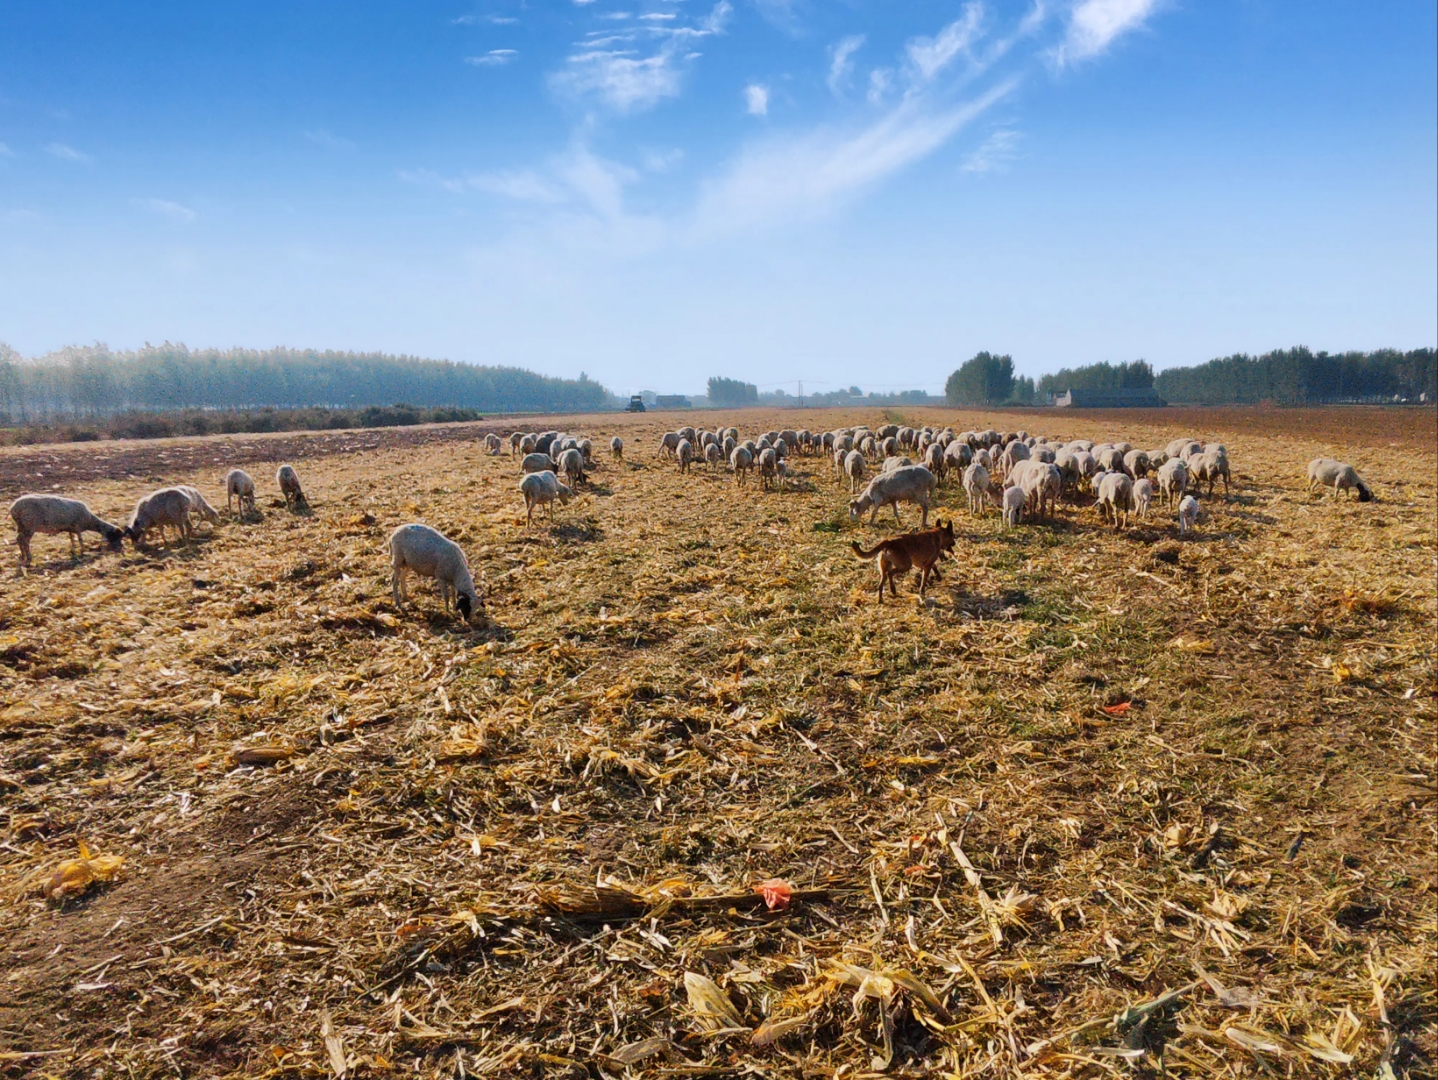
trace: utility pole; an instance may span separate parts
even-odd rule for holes
[[[802,380],[797,381],[797,394],[799,406],[803,408],[803,389]]]

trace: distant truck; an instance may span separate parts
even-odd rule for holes
[[[633,395],[630,399],[629,403],[625,411],[633,413],[642,413],[647,411],[643,400],[642,395]]]

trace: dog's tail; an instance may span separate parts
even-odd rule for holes
[[[1360,480],[1356,484],[1359,497],[1359,501],[1364,502],[1373,501],[1374,498],[1372,490]]]
[[[862,559],[871,559],[877,556],[885,547],[888,541],[882,541],[873,548],[866,552],[857,541],[852,541],[851,546],[855,554]]]

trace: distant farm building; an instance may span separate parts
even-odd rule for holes
[[[655,401],[655,407],[661,409],[688,409],[692,407],[688,397],[681,395],[657,395]]]
[[[1156,393],[1152,387],[1146,388],[1107,390],[1072,389],[1054,398],[1054,406],[1059,407],[1084,408],[1155,408],[1166,407],[1168,403]]]

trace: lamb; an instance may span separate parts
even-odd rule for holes
[[[99,533],[112,551],[121,552],[124,532],[121,528],[96,516],[83,501],[45,494],[25,494],[11,503],[10,514],[16,526],[21,566],[29,566],[31,562],[30,538],[37,533],[56,534],[63,532],[69,534],[72,554],[83,554],[83,532],[90,531]]]
[[[788,464],[785,459],[779,458],[776,463],[775,467],[778,486],[781,491],[786,490],[788,471]]]
[[[156,491],[138,501],[123,534],[138,546],[143,542],[145,534],[152,528],[159,528],[162,541],[166,538],[164,532],[166,525],[175,528],[183,540],[188,541],[193,533],[190,516],[193,505],[188,494],[177,488],[165,488]]]
[[[687,473],[690,464],[694,458],[694,449],[690,439],[680,439],[675,449],[675,459],[681,473]]]
[[[584,460],[581,450],[571,448],[563,451],[560,455],[558,463],[558,472],[563,475],[570,484],[576,487],[587,479],[584,470]]]
[[[1151,480],[1144,478],[1133,482],[1132,496],[1135,508],[1140,517],[1147,517],[1154,494],[1154,486]]]
[[[492,456],[498,456],[502,451],[502,441],[498,435],[493,433],[490,433],[486,435],[484,440],[487,452]]]
[[[187,485],[179,485],[178,489],[185,493],[190,500],[192,511],[197,513],[210,523],[218,523],[219,515],[204,498],[197,488]]]
[[[253,479],[243,470],[237,468],[229,471],[226,476],[225,483],[227,494],[227,509],[233,514],[233,503],[237,498],[239,502],[241,516],[247,509],[251,513],[255,513],[255,487]]]
[[[753,455],[746,446],[740,445],[735,447],[730,457],[730,464],[736,475],[736,484],[744,484],[753,462]]]
[[[1185,495],[1188,481],[1188,467],[1181,458],[1173,457],[1160,466],[1157,474],[1159,491],[1165,504],[1173,505]]]
[[[1315,486],[1324,487],[1331,487],[1335,495],[1341,492],[1356,490],[1360,502],[1372,501],[1374,497],[1370,488],[1365,484],[1351,465],[1329,458],[1317,458],[1308,465],[1309,491]]]
[[[865,460],[862,454],[856,450],[850,450],[843,456],[843,468],[845,473],[851,481],[851,497],[857,493],[858,485],[865,478]],[[844,452],[837,449],[836,456]]]
[[[285,500],[286,507],[300,508],[306,505],[306,499],[303,493],[298,476],[294,468],[288,464],[282,464],[278,469],[276,475],[276,481]]]
[[[623,439],[615,435],[610,441],[611,454],[616,461],[622,461],[623,449]]]
[[[1200,511],[1198,500],[1193,495],[1186,495],[1180,502],[1178,508],[1178,522],[1180,535],[1186,535],[1191,532],[1198,518]]]
[[[1127,525],[1128,515],[1133,508],[1133,481],[1127,474],[1120,472],[1106,472],[1098,481],[1098,498],[1097,505],[1101,513],[1111,513],[1116,530]]]
[[[528,474],[554,470],[555,462],[547,453],[539,452],[532,452],[524,456],[521,461],[521,470],[523,474]]]
[[[449,607],[451,593],[455,594],[454,604],[467,622],[481,603],[464,552],[458,545],[427,525],[412,523],[398,527],[391,535],[388,542],[393,568],[392,592],[396,606],[402,608],[407,596],[406,581],[408,572],[437,580],[446,611]]]
[[[990,490],[990,475],[981,463],[974,462],[966,468],[962,480],[968,499],[969,509],[972,514],[977,507],[980,515],[987,511],[986,498]]]
[[[561,483],[553,472],[545,471],[525,475],[520,482],[519,489],[524,496],[527,510],[526,527],[532,522],[533,511],[539,504],[547,507],[549,519],[553,517],[553,503],[556,498],[565,506],[573,495],[572,489]]]
[[[937,481],[929,469],[915,465],[897,469],[893,472],[875,477],[858,497],[849,502],[850,519],[857,520],[866,511],[870,511],[870,524],[874,523],[878,510],[884,505],[891,505],[896,521],[900,521],[897,505],[901,502],[913,502],[920,506],[922,513],[922,526],[927,527],[927,515],[930,509]]]
[[[1005,529],[1013,528],[1020,524],[1027,501],[1024,493],[1020,487],[1010,487],[1003,490],[1001,505],[1002,518]]]

